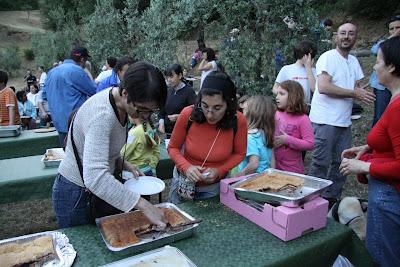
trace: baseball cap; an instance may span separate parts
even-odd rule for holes
[[[73,49],[72,49],[71,53],[71,57],[75,58],[77,57],[82,58],[80,57],[90,58],[90,54],[89,56],[88,51],[85,47],[77,47]]]

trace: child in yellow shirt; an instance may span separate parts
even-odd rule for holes
[[[125,159],[132,164],[136,166],[147,176],[156,176],[156,167],[160,157],[160,151],[159,147],[160,141],[159,137],[155,129],[153,129],[150,122],[144,122],[137,118],[130,118],[131,122],[135,125],[128,133],[127,142],[121,149],[121,155],[125,155]]]

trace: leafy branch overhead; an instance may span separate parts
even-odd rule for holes
[[[178,52],[178,43],[184,40],[196,39],[199,34],[204,34],[205,43],[215,49],[219,50],[220,61],[242,90],[269,93],[275,74],[275,58],[278,51],[286,57],[287,63],[291,63],[292,46],[302,39],[315,39],[315,33],[319,31],[318,13],[311,7],[311,0],[256,0],[246,1],[228,0],[222,1],[200,0],[154,0],[150,1],[138,0],[112,1],[103,0],[91,1],[76,1],[71,2],[77,9],[65,9],[64,1],[49,11],[52,15],[52,26],[56,31],[36,36],[33,40],[36,58],[39,64],[50,65],[61,58],[66,56],[73,43],[81,43],[87,46],[93,57],[92,60],[95,66],[99,66],[107,56],[130,55],[153,63],[163,69],[170,63],[177,62],[186,66],[190,62],[178,62],[182,57]],[[287,17],[294,21],[294,26],[290,28],[282,21]],[[232,40],[228,33],[235,27],[239,32]],[[86,2],[94,4],[89,6]]]

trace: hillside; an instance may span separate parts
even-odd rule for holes
[[[30,38],[33,33],[40,32],[45,32],[41,24],[40,15],[39,11],[30,11],[28,20],[28,12],[24,11],[0,11],[0,49],[11,46],[16,46],[20,48],[20,51],[25,48],[30,48]],[[36,69],[36,65],[34,61],[27,61],[23,59],[22,62],[20,74],[19,76],[10,78],[9,85],[13,85],[19,89],[25,85],[22,77],[24,76],[26,69]]]

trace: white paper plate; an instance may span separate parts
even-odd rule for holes
[[[155,177],[149,176],[141,176],[137,178],[139,179],[130,179],[125,182],[124,185],[130,190],[141,195],[151,195],[156,194],[162,192],[165,188],[165,183],[160,179]]]

